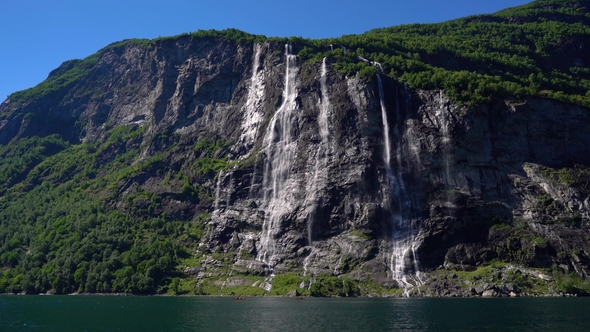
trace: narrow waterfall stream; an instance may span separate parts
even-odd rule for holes
[[[329,127],[332,110],[332,106],[330,102],[327,83],[327,71],[326,58],[323,58],[320,75],[320,87],[321,95],[318,103],[319,109],[319,113],[317,121],[319,130],[320,141],[316,153],[312,174],[312,178],[308,182],[306,190],[306,201],[305,206],[308,207],[307,216],[307,233],[309,244],[312,248],[310,254],[304,259],[303,266],[305,275],[307,275],[310,258],[314,256],[313,247],[313,225],[317,218],[317,211],[321,202],[322,194],[321,189],[325,186],[328,179],[328,173],[327,169],[328,163],[328,157],[332,150],[332,144],[330,140],[330,134]]]
[[[383,127],[383,131],[384,149],[383,153],[384,163],[386,168],[387,176],[390,183],[393,175],[390,163],[391,155],[391,150],[389,132],[389,126],[387,116],[387,112],[385,104],[383,87],[381,77],[377,75],[378,82],[379,94]]]
[[[232,149],[232,153],[240,155],[240,150],[247,153],[241,153],[241,159],[248,157],[255,142],[259,126],[263,118],[261,107],[264,96],[264,71],[260,69],[260,60],[262,48],[261,44],[258,43],[254,45],[254,56],[252,68],[252,72],[247,99],[242,111],[244,113],[241,128],[241,134],[237,144]],[[215,213],[220,214],[221,186],[222,178],[226,175],[221,170],[217,176],[215,195],[215,200],[213,205]],[[226,209],[229,207],[231,199],[231,190],[227,190],[225,194],[225,204]],[[233,172],[230,172],[229,188],[233,188],[234,181],[233,176]]]
[[[450,111],[444,106],[443,97],[443,93],[441,90],[439,93],[439,108],[436,115],[440,122],[439,125],[442,134],[443,156],[444,167],[445,177],[444,181],[445,185],[445,189],[449,190],[453,187],[452,184],[452,178],[450,168],[450,154],[452,146],[452,142],[449,130],[449,123],[451,116]]]
[[[316,152],[312,178],[308,183],[306,202],[309,208],[307,228],[309,244],[312,245],[313,237],[312,230],[313,224],[317,217],[317,211],[318,207],[321,202],[321,187],[325,185],[328,178],[328,173],[326,169],[328,160],[328,155],[331,149],[329,126],[329,121],[331,110],[331,106],[328,93],[327,80],[327,73],[326,58],[324,58],[322,63],[320,76],[321,96],[319,100],[319,114],[317,119],[319,131],[320,141]]]
[[[219,209],[219,202],[221,195],[221,182],[223,171],[220,171],[218,175],[217,176],[216,186],[215,195],[215,200],[213,205],[214,207],[214,211],[218,211]]]
[[[262,44],[255,44],[255,50],[250,85],[247,100],[243,112],[244,114],[241,126],[242,132],[238,142],[237,146],[245,148],[247,152],[240,158],[246,158],[250,153],[255,142],[259,127],[263,119],[262,106],[265,94],[264,83],[264,71],[260,69],[260,60],[262,48]]]
[[[383,86],[381,77],[377,75],[383,125],[383,135],[384,147],[383,156],[389,187],[390,196],[385,198],[387,201],[385,206],[389,208],[391,213],[391,220],[393,227],[392,242],[392,252],[389,264],[393,279],[402,287],[406,296],[409,294],[409,290],[415,286],[409,280],[412,269],[416,274],[416,283],[420,283],[418,273],[418,259],[416,253],[417,244],[415,240],[415,235],[412,226],[412,204],[411,195],[408,195],[402,175],[403,163],[403,135],[401,125],[404,120],[398,104],[396,115],[396,124],[393,130],[395,145],[395,151],[396,171],[394,174],[391,163],[391,142],[389,134],[390,132],[385,101]]]
[[[330,133],[329,129],[329,125],[332,108],[329,97],[327,79],[327,71],[326,58],[324,57],[322,62],[320,83],[321,87],[320,112],[318,119],[318,123],[320,131],[321,143],[323,150],[321,154],[318,154],[318,160],[320,160],[322,164],[325,164],[328,155],[332,147],[329,138]],[[321,172],[323,169],[316,169],[324,175],[327,176],[326,172]]]
[[[266,159],[264,164],[262,189],[263,193],[263,208],[265,213],[260,241],[260,246],[257,256],[257,260],[263,262],[272,269],[276,265],[275,256],[277,252],[277,237],[281,228],[280,222],[282,217],[292,211],[292,207],[294,203],[295,181],[289,181],[292,175],[291,169],[295,161],[297,146],[295,139],[296,103],[297,92],[296,81],[298,71],[296,56],[291,54],[292,50],[290,45],[285,45],[285,84],[283,94],[283,102],[270,121],[264,141]]]

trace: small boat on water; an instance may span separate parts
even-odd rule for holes
[[[237,300],[244,300],[247,298],[243,297],[237,296],[239,297],[235,297],[232,299]]]

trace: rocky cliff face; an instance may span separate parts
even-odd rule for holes
[[[60,90],[23,104],[8,100],[0,106],[0,144],[24,137],[59,133],[75,144],[106,139],[108,131],[119,126],[146,128],[137,140],[103,153],[104,162],[132,147],[142,150],[136,164],[158,154],[164,155],[164,171],[187,176],[190,187],[204,195],[187,195],[178,181],[167,179],[159,169],[142,169],[117,183],[118,198],[104,200],[108,209],[135,210],[124,198],[138,191],[147,191],[161,197],[160,205],[145,214],[203,223],[204,233],[193,253],[200,263],[184,267],[186,276],[202,282],[222,276],[234,284],[240,275],[265,276],[264,282],[255,286],[271,290],[274,275],[293,273],[310,277],[302,289],[325,275],[403,289],[407,294],[460,295],[518,292],[510,280],[496,275],[495,283],[474,280],[470,288],[448,276],[455,271],[470,272],[497,260],[511,264],[503,270],[527,274],[528,268],[558,268],[587,279],[590,268],[588,174],[590,162],[590,113],[582,107],[544,99],[500,100],[472,109],[456,105],[441,91],[415,91],[383,74],[369,81],[340,74],[328,63],[301,62],[295,55],[298,47],[274,43],[242,44],[203,38],[182,37],[153,44],[147,48],[132,44],[106,49],[85,77]],[[540,278],[532,271],[531,280]]]

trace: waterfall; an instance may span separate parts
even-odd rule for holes
[[[377,67],[383,74],[384,70],[382,66],[381,63],[373,61],[371,61],[363,57],[359,56],[358,55],[358,59],[364,62],[376,67]]]
[[[220,172],[217,176],[216,186],[215,195],[214,207],[214,211],[218,211],[219,209],[219,202],[221,194],[221,180],[223,172],[224,171],[220,171]]]
[[[371,62],[371,66],[372,65],[378,68],[379,68],[380,72],[382,72],[383,74],[384,70],[381,64],[382,63],[376,62]]]
[[[327,79],[327,71],[326,58],[323,58],[320,75],[320,89],[321,95],[318,102],[319,109],[319,113],[317,121],[319,130],[320,141],[317,148],[313,165],[311,179],[307,181],[306,192],[306,200],[304,204],[307,208],[307,232],[309,244],[312,248],[311,252],[303,261],[304,275],[307,275],[310,258],[314,255],[313,240],[313,225],[317,218],[317,214],[322,196],[321,190],[328,181],[328,173],[327,169],[328,163],[328,158],[332,150],[330,139],[329,125],[332,108],[329,98]]]
[[[307,181],[306,196],[306,201],[304,206],[308,207],[307,216],[307,228],[309,245],[311,246],[313,238],[312,230],[313,224],[317,217],[317,211],[321,202],[322,195],[321,190],[325,185],[328,179],[328,173],[326,169],[328,165],[328,156],[331,151],[331,144],[329,138],[330,134],[329,129],[329,120],[332,107],[330,103],[327,84],[327,73],[326,58],[324,58],[322,63],[320,77],[321,96],[318,102],[319,109],[319,113],[317,121],[319,130],[320,141],[315,151],[315,155],[311,179]]]
[[[285,67],[285,84],[283,94],[283,102],[270,121],[264,141],[266,159],[264,164],[262,189],[263,193],[263,208],[265,213],[260,241],[260,247],[258,251],[257,260],[265,263],[272,269],[276,263],[275,256],[277,249],[276,239],[279,234],[281,218],[291,212],[294,199],[293,195],[297,188],[295,181],[289,181],[292,175],[291,169],[295,161],[297,145],[295,140],[296,102],[297,93],[296,86],[296,79],[298,70],[296,62],[296,56],[291,54],[291,46],[286,44]]]
[[[414,171],[420,172],[422,166],[420,154],[421,150],[421,146],[419,138],[420,134],[420,129],[413,126],[406,126],[405,136],[408,147],[408,151],[411,155],[413,163]],[[406,113],[410,110],[410,100],[411,92],[408,84],[404,82],[405,101],[405,105]],[[399,100],[398,90],[396,87],[396,99]]]
[[[263,114],[262,109],[265,92],[264,91],[264,71],[260,69],[260,61],[262,46],[261,44],[256,44],[250,84],[247,100],[243,110],[244,116],[241,126],[243,130],[236,146],[238,148],[245,148],[247,152],[240,158],[246,158],[250,153],[250,151],[255,142],[259,126],[263,119]]]
[[[385,105],[383,88],[382,83],[381,77],[377,74],[379,92],[381,111],[383,126],[383,131],[384,149],[383,154],[384,162],[386,169],[388,181],[393,178],[390,162],[391,156],[391,150],[389,134],[389,126],[387,118],[387,113]]]
[[[448,190],[452,188],[451,181],[452,179],[450,169],[450,157],[451,143],[452,143],[449,131],[449,123],[451,115],[449,110],[444,107],[443,97],[443,93],[441,90],[439,93],[439,111],[436,118],[440,119],[439,127],[441,128],[442,137],[443,153],[443,159],[445,171],[445,188]]]
[[[393,277],[403,289],[406,296],[409,296],[409,290],[415,286],[408,279],[410,270],[414,270],[417,278],[417,283],[420,283],[418,272],[419,271],[418,260],[416,253],[417,244],[415,240],[415,235],[412,226],[412,214],[413,204],[411,195],[408,195],[402,175],[403,165],[403,143],[402,124],[405,120],[399,107],[399,100],[396,115],[396,124],[393,131],[395,144],[395,151],[396,171],[394,174],[391,164],[391,156],[392,152],[391,147],[390,132],[387,115],[387,110],[385,104],[383,87],[381,77],[377,75],[378,86],[379,90],[383,128],[383,135],[384,147],[383,156],[390,193],[391,197],[387,197],[386,206],[390,208],[391,216],[390,216],[393,228],[392,241],[392,252],[390,260],[390,269]],[[392,200],[395,206],[389,204]]]
[[[320,82],[321,88],[320,113],[318,119],[318,123],[320,131],[320,136],[322,140],[322,146],[327,150],[329,142],[329,119],[332,106],[331,107],[327,86],[327,73],[326,58],[324,57],[322,62]],[[325,152],[324,155],[325,158]]]
[[[226,208],[227,210],[231,205],[231,201],[232,189],[233,189],[235,185],[234,178],[234,172],[230,172],[230,177],[226,192],[226,196],[225,200]]]
[[[239,155],[241,159],[248,157],[255,142],[259,126],[263,119],[262,106],[264,95],[264,71],[260,69],[260,60],[262,49],[262,45],[258,43],[254,45],[254,55],[251,78],[246,103],[242,109],[243,117],[241,124],[241,134],[237,143],[232,147],[230,160]],[[221,193],[221,182],[224,172],[221,170],[217,177],[214,206],[214,213],[219,214],[220,202],[222,200]],[[234,184],[233,172],[231,171],[229,183],[225,196],[226,210],[230,204],[232,191]],[[251,177],[254,181],[255,174]],[[254,187],[251,184],[250,191]]]

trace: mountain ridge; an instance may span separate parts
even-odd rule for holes
[[[308,295],[461,296],[497,296],[569,293],[583,295],[590,291],[588,233],[589,204],[588,173],[588,72],[583,46],[590,29],[579,22],[508,20],[512,23],[476,22],[471,17],[438,24],[416,25],[373,30],[364,34],[317,41],[300,38],[267,38],[234,30],[206,31],[155,40],[133,40],[113,43],[86,59],[65,62],[36,87],[13,94],[0,105],[0,292],[284,295],[291,292]],[[575,13],[587,17],[586,1],[539,1],[502,12],[543,18],[546,13]],[[494,38],[467,39],[470,34]]]

